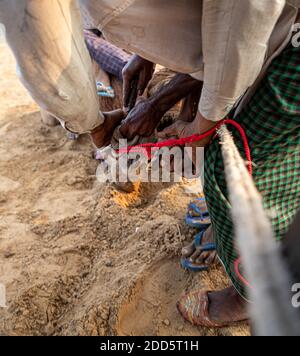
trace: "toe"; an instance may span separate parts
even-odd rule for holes
[[[190,258],[190,261],[193,262],[194,262],[198,259],[202,252],[201,250],[197,249],[192,255]]]
[[[196,263],[200,265],[205,264],[206,259],[209,257],[209,252],[203,251],[198,258],[197,257]]]
[[[186,246],[182,249],[182,257],[187,258],[191,257],[192,255],[195,251],[195,246],[193,241],[192,243]]]
[[[210,252],[208,257],[205,260],[205,264],[207,265],[211,265],[215,263],[217,256],[217,252],[215,251],[211,252]]]

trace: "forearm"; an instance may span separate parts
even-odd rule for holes
[[[167,84],[159,89],[154,96],[149,99],[152,103],[155,108],[160,112],[162,116],[169,110],[174,106],[181,100],[186,97],[192,92],[198,89],[200,91],[201,91],[203,83],[193,78],[187,74],[176,74],[174,78]]]
[[[22,82],[38,105],[61,121],[70,130],[77,133],[88,132],[100,124],[103,118],[99,113],[97,96],[92,71],[91,61],[83,39],[81,17],[75,0],[46,0],[40,1],[18,0],[5,0],[1,5],[0,11],[3,16],[6,29],[7,40],[16,58],[19,76]]]
[[[203,0],[203,21],[202,25],[203,31],[204,83],[199,108],[202,115],[213,121],[218,121],[226,117],[236,103],[254,83],[262,68],[264,63],[269,40],[280,15],[285,4],[285,0],[266,0],[262,1],[252,0],[237,1],[233,0],[220,0],[216,1]]]

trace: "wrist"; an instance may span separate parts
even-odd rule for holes
[[[155,111],[159,116],[163,116],[170,108],[170,103],[168,103],[159,96],[161,95],[155,95],[147,99],[149,103],[149,104]],[[172,105],[171,106],[172,108]]]
[[[198,112],[195,119],[195,123],[197,127],[197,131],[201,134],[205,133],[218,125],[219,122],[211,121],[207,119],[198,111]]]

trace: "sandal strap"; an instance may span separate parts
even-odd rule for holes
[[[185,311],[181,310],[180,303],[176,306],[178,307],[179,311],[187,321],[189,321],[192,325],[200,327],[217,328],[227,326],[223,323],[219,323],[215,321],[212,321],[209,315],[209,304],[210,304],[208,295],[212,291],[201,291],[199,292],[189,293],[182,298],[182,301],[184,301],[184,307]]]
[[[196,249],[200,249],[204,251],[215,251],[216,249],[216,244],[214,243],[208,243],[203,245],[202,242],[205,232],[206,231],[202,231],[196,235],[194,241],[194,242]]]
[[[216,326],[211,320],[209,316],[209,299],[208,294],[211,292],[205,291],[200,291],[202,292],[192,293],[193,299],[192,316],[191,321],[193,325],[209,327],[216,327]]]

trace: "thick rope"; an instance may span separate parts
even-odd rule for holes
[[[247,172],[244,162],[229,132],[224,125],[218,132],[221,139],[222,151],[224,162],[226,178],[230,197],[232,217],[234,224],[237,243],[243,257],[243,263],[246,274],[252,287],[249,289],[250,297],[253,302],[251,306],[256,335],[270,335],[274,336],[293,335],[299,335],[300,327],[296,311],[292,308],[290,295],[291,285],[288,269],[283,260],[279,249],[279,245],[275,239],[271,223],[263,207],[263,200],[252,179]],[[236,269],[238,270],[240,260],[236,260]]]

